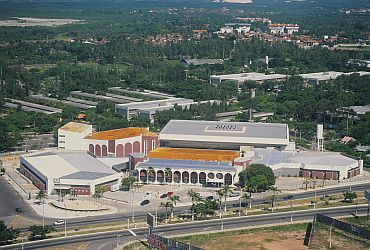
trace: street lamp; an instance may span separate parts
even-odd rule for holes
[[[239,208],[238,217],[242,216],[241,215],[241,196],[239,199]],[[246,203],[245,205],[247,205]]]
[[[133,190],[132,195],[132,222],[134,222],[135,217],[134,204],[135,190],[134,192],[135,187],[131,190]]]
[[[293,222],[293,216],[292,212],[293,208],[292,206],[292,202],[290,203],[291,207],[290,216],[290,221]]]
[[[67,236],[66,229],[67,225],[66,214],[67,209],[66,208],[66,204],[64,204],[65,210],[65,215],[64,228],[64,232],[65,230],[64,234],[65,238]]]
[[[223,213],[221,213],[221,231],[225,230],[224,229],[224,224],[223,217]]]
[[[44,199],[42,199],[43,209],[43,217],[42,221],[43,225],[43,230],[45,225],[44,212]]]

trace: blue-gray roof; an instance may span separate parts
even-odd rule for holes
[[[74,173],[61,177],[63,179],[74,179],[89,180],[93,180],[108,176],[112,175],[107,173],[91,172],[85,171],[82,171]]]
[[[156,159],[152,158],[145,162],[140,164],[141,169],[142,168],[147,168],[151,167],[156,168],[163,168],[178,169],[179,169],[201,170],[206,171],[219,171],[236,172],[236,169],[228,163],[224,162],[197,161],[189,160],[184,160],[162,159]]]
[[[267,165],[273,165],[281,163],[291,163],[293,162],[290,158],[297,154],[295,151],[281,151],[274,149],[273,149],[256,148],[252,150],[256,152],[255,156],[256,160],[253,162],[258,163],[259,163]]]

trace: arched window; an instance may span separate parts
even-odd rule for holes
[[[122,144],[118,144],[116,148],[116,157],[123,157],[124,155],[124,151],[123,146]]]
[[[195,184],[198,183],[198,174],[196,172],[192,172],[191,175],[191,183]]]
[[[95,155],[97,156],[101,156],[101,149],[100,145],[96,144],[98,145],[95,145]]]
[[[104,145],[102,147],[102,156],[107,156],[107,147],[108,146]]]

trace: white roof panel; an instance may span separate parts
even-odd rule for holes
[[[237,122],[204,121],[192,120],[172,120],[161,130],[160,136],[167,135],[177,135],[221,137],[253,138],[272,139],[288,139],[287,128],[288,128],[287,124],[269,123],[259,123]]]

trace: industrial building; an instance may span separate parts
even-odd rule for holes
[[[35,186],[42,190],[46,190],[48,194],[56,194],[63,190],[68,193],[72,191],[76,194],[81,195],[91,195],[95,193],[95,186],[103,186],[106,191],[111,190],[117,190],[121,182],[122,172],[117,172],[108,166],[89,154],[85,151],[72,151],[62,150],[57,150],[42,151],[20,156],[20,172],[30,179]]]
[[[307,84],[311,85],[318,84],[321,82],[323,82],[336,79],[338,77],[344,75],[358,74],[361,76],[370,75],[370,72],[361,71],[357,72],[348,72],[348,73],[332,71],[327,71],[329,72],[320,72],[312,73],[302,74],[298,75],[300,76],[304,79]]]
[[[168,99],[175,98],[175,96],[173,95],[161,92],[150,90],[145,89],[140,91],[138,90],[127,89],[119,87],[112,87],[108,88],[109,91],[132,95],[143,96],[148,97],[154,99]],[[138,100],[132,100],[135,101],[140,101]]]
[[[240,146],[267,147],[275,147],[287,150],[294,150],[295,148],[294,143],[289,143],[289,130],[287,124],[269,123],[228,122],[212,121],[184,120],[171,120],[162,130],[160,133],[160,146],[165,147],[190,148],[217,149],[225,149],[240,150]]]
[[[42,105],[30,102],[19,100],[10,98],[6,98],[6,102],[4,106],[8,108],[17,108],[20,106],[21,109],[26,112],[35,112],[44,113],[49,115],[58,113],[62,113],[64,111],[61,109],[52,107],[44,105]]]
[[[238,85],[243,83],[246,81],[254,81],[260,83],[270,80],[279,81],[286,80],[287,76],[288,75],[278,74],[268,74],[253,72],[249,73],[232,74],[224,75],[211,75],[210,78],[210,83],[214,85],[217,85],[221,83],[221,82],[228,81],[236,83]]]
[[[116,107],[116,111],[124,115],[128,120],[135,116],[139,116],[148,119],[152,122],[154,121],[156,112],[166,110],[172,109],[176,106],[184,108],[188,108],[193,104],[204,103],[208,103],[220,102],[216,100],[211,100],[199,102],[195,102],[191,99],[179,98],[170,98],[172,99],[167,99],[151,101],[141,102],[135,102],[124,104],[118,104],[114,107]]]
[[[192,65],[196,66],[203,65],[210,65],[223,64],[224,61],[221,59],[183,59],[182,61],[185,65],[189,66]]]

